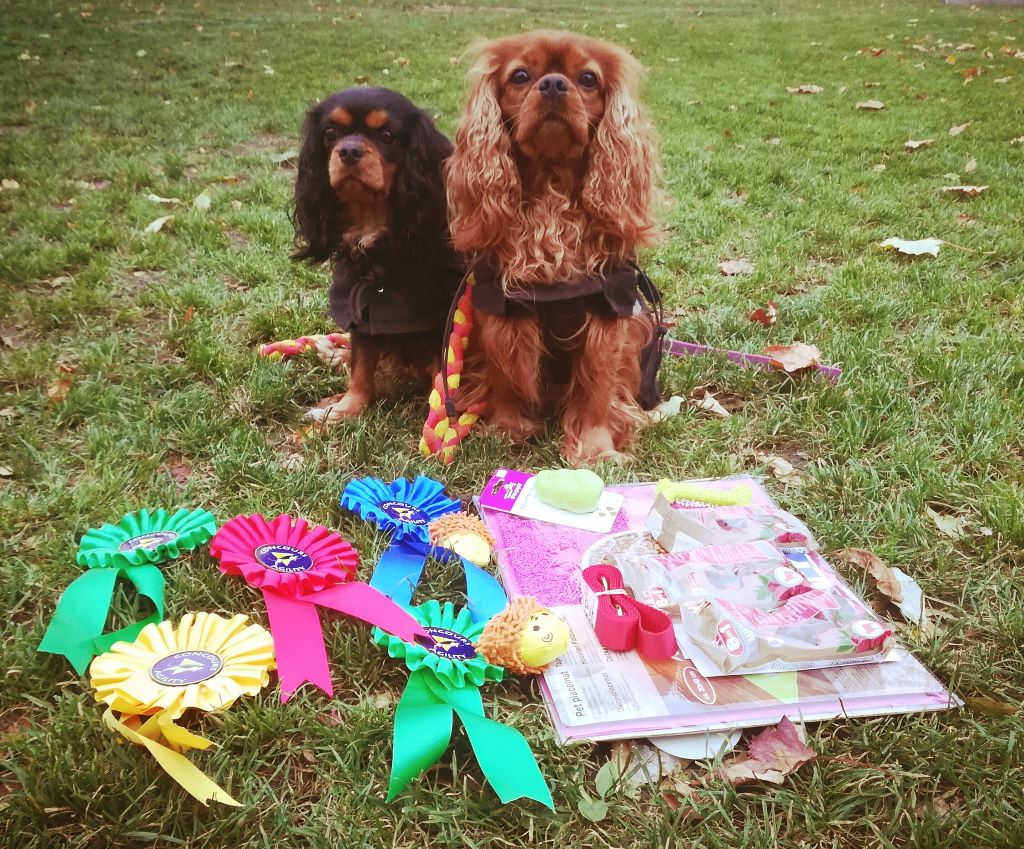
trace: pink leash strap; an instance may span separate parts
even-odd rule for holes
[[[595,612],[591,617],[597,637],[603,647],[616,651],[636,650],[641,657],[650,660],[667,660],[677,653],[677,644],[670,617],[658,609],[638,601],[627,594],[620,569],[608,564],[598,564],[585,568],[582,574],[584,583],[596,600]]]

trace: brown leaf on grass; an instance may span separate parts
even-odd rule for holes
[[[185,311],[182,317],[182,321],[185,323],[191,322],[194,319],[195,309],[194,305],[189,305]]]
[[[933,144],[935,140],[934,139],[914,140],[912,139],[905,142],[904,145],[905,149],[913,151]]]
[[[885,108],[884,104],[881,100],[874,100],[861,101],[856,103],[856,108],[864,110],[875,111],[881,110]]]
[[[952,138],[961,134],[973,124],[970,121],[964,124],[951,127],[948,131],[948,135]]]
[[[803,343],[795,343],[790,345],[773,345],[765,346],[761,353],[771,358],[773,367],[780,369],[788,373],[792,373],[820,364],[821,352],[816,346]]]
[[[190,464],[183,462],[175,462],[173,463],[165,463],[159,468],[169,474],[179,489],[185,489],[189,480],[193,473],[193,469]]]
[[[49,402],[56,404],[63,402],[66,398],[73,384],[73,378],[64,377],[52,381],[47,388],[46,393]]]
[[[754,266],[747,258],[736,258],[722,261],[719,265],[720,272],[726,276],[733,276],[750,274],[754,272]]]
[[[872,552],[859,548],[848,548],[830,554],[831,559],[842,561],[855,568],[861,569],[873,578],[878,589],[888,598],[898,605],[902,600],[902,590],[899,580],[893,571],[882,559]]]
[[[983,696],[976,696],[972,697],[967,697],[963,700],[967,706],[975,711],[989,715],[1004,716],[1014,715],[1024,710],[1021,706],[999,701]]]
[[[15,336],[8,334],[0,333],[0,348],[3,348],[11,350],[15,350],[21,346]]]
[[[803,765],[816,757],[817,753],[805,744],[797,728],[786,716],[776,727],[765,729],[751,740],[748,752],[729,763],[724,764],[715,771],[718,776],[734,786],[760,780],[780,784]]]
[[[775,325],[777,318],[777,306],[773,301],[769,300],[767,306],[758,308],[753,311],[748,315],[748,319],[762,324],[766,327],[771,327]]]
[[[963,73],[964,79],[964,85],[968,84],[976,78],[984,73],[983,69],[977,65],[966,69]]]
[[[13,471],[9,468],[5,466],[0,466],[0,478],[8,478],[13,476]]]

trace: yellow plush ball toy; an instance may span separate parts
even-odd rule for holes
[[[476,647],[488,662],[521,674],[537,674],[569,648],[570,632],[564,621],[531,597],[521,597],[512,601],[507,608],[488,622]]]

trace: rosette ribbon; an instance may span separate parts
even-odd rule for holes
[[[83,536],[76,557],[77,563],[89,568],[66,588],[58,601],[54,614],[39,646],[40,651],[64,655],[79,674],[84,673],[94,655],[104,651],[120,640],[133,640],[146,625],[160,621],[164,614],[164,577],[155,564],[170,560],[208,541],[217,529],[216,519],[209,511],[180,509],[172,514],[163,509],[143,510],[126,515],[117,523],[91,529]],[[139,594],[149,599],[155,609],[154,613],[131,625],[107,634],[103,633],[117,579],[124,578],[134,585]]]
[[[168,621],[146,625],[133,642],[121,641],[94,659],[90,668],[91,682],[97,701],[108,706],[102,718],[106,726],[132,743],[145,747],[161,766],[185,790],[205,805],[210,800],[236,806],[240,804],[182,754],[190,749],[207,749],[214,743],[177,725],[175,721],[189,708],[205,712],[227,710],[241,695],[254,695],[269,683],[269,671],[274,668],[273,644],[269,633],[240,614],[227,620],[215,614],[199,613],[184,615],[177,626]]]
[[[552,796],[527,741],[520,732],[485,716],[480,688],[486,681],[501,681],[505,670],[486,661],[476,650],[473,643],[481,637],[485,626],[474,622],[468,610],[431,600],[410,610],[432,638],[430,646],[399,640],[377,629],[374,634],[375,642],[387,648],[390,657],[403,659],[411,674],[395,711],[391,773],[386,800],[391,801],[413,780],[441,758],[451,742],[454,715],[459,717],[484,775],[504,804],[520,798],[533,799],[553,809]]]
[[[249,585],[262,591],[273,637],[281,689],[281,702],[286,701],[297,688],[308,681],[332,696],[334,691],[317,607],[327,608],[358,618],[404,640],[430,639],[415,618],[372,586],[353,581],[360,558],[349,542],[321,525],[310,525],[305,519],[282,515],[270,520],[258,514],[236,516],[220,528],[209,547],[224,574],[241,576]]]
[[[452,550],[432,545],[428,525],[439,517],[462,510],[460,502],[445,496],[443,484],[426,476],[417,476],[413,482],[400,477],[389,484],[371,476],[352,480],[341,494],[340,505],[391,535],[391,543],[378,562],[369,584],[402,605],[408,606],[419,583],[428,555],[445,563],[454,560],[461,562],[465,574],[467,606],[475,622],[483,622],[507,607],[507,598],[504,590],[494,576]]]

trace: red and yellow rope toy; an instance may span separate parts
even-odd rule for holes
[[[322,361],[330,367],[336,369],[344,368],[348,361],[350,353],[350,341],[348,333],[332,333],[328,334],[303,336],[296,339],[282,340],[265,344],[260,347],[260,356],[274,360],[287,359],[301,354],[308,350],[314,350]]]
[[[446,367],[434,377],[434,385],[429,397],[429,411],[420,443],[421,454],[426,457],[434,456],[443,464],[448,465],[453,461],[456,449],[483,413],[482,406],[477,406],[460,415],[455,407],[454,400],[451,395],[459,386],[472,325],[472,307],[471,296],[474,279],[470,274],[453,314],[445,353]]]

